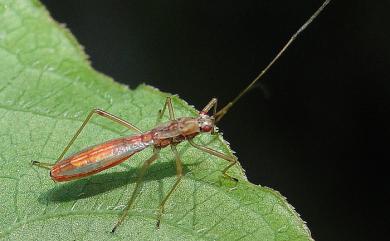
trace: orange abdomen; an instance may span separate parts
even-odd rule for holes
[[[94,174],[121,163],[133,155],[149,146],[154,145],[152,140],[145,142],[145,135],[136,135],[129,137],[121,138],[110,140],[104,143],[93,146],[85,149],[64,159],[57,162],[51,169],[50,174],[52,179],[57,182],[67,181],[87,176]]]

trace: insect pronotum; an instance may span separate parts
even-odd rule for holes
[[[148,131],[142,131],[132,124],[114,115],[99,109],[93,109],[88,115],[82,124],[54,164],[32,161],[32,164],[44,168],[49,169],[51,178],[57,182],[61,182],[73,180],[92,175],[119,164],[123,162],[136,153],[141,151],[148,147],[153,147],[153,155],[144,162],[139,172],[137,181],[131,197],[111,232],[115,232],[125,219],[136,197],[140,190],[143,177],[148,168],[159,156],[160,148],[170,147],[175,156],[177,177],[176,181],[159,206],[159,210],[157,216],[157,227],[159,227],[165,204],[180,182],[183,175],[181,158],[176,148],[176,145],[186,140],[194,147],[200,150],[223,159],[230,163],[222,170],[222,175],[235,181],[238,179],[230,176],[227,172],[230,168],[236,164],[237,158],[198,144],[193,140],[196,135],[203,133],[216,133],[215,125],[242,96],[249,91],[254,84],[259,80],[278,59],[303,30],[314,20],[331,0],[326,0],[310,18],[294,33],[283,47],[270,62],[247,87],[238,94],[239,95],[217,112],[217,99],[213,98],[199,113],[198,117],[184,117],[176,118],[173,106],[170,97],[167,97],[164,106],[159,112],[156,127]],[[137,134],[115,139],[87,148],[80,152],[71,155],[64,158],[64,156],[94,114],[101,116],[135,131]],[[159,123],[167,108],[169,115],[169,121],[164,123]],[[212,110],[212,115],[209,115],[210,110]]]

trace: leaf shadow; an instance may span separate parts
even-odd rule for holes
[[[67,183],[58,185],[54,188],[40,195],[39,202],[46,204],[50,202],[53,203],[59,203],[73,201],[90,197],[113,190],[137,181],[137,176],[139,168],[133,167],[126,171],[105,173],[96,175],[83,179],[77,180]],[[156,180],[161,180],[167,177],[176,176],[176,169],[173,162],[157,162],[150,166],[143,179],[144,182]],[[183,170],[184,174],[188,173],[189,169],[187,165],[183,165]]]

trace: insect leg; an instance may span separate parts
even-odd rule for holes
[[[34,161],[30,162],[33,164],[31,165],[39,166],[37,167],[44,168],[50,170],[51,168],[51,166],[55,165],[51,163],[45,163],[37,161],[32,160]]]
[[[201,113],[205,113],[204,114],[208,113],[208,112],[212,107],[213,109],[213,115],[215,115],[217,111],[217,98],[212,98],[208,104],[202,109]]]
[[[93,109],[88,115],[84,121],[83,122],[81,126],[77,131],[56,161],[57,162],[61,160],[74,142],[83,129],[90,120],[92,118],[93,114],[97,114],[101,116],[109,119],[128,128],[136,131],[140,133],[142,133],[142,131],[132,124],[114,115],[100,109]],[[36,166],[48,169],[50,169],[49,166],[53,166],[55,164],[44,163],[37,161],[32,161],[32,164]]]
[[[234,156],[230,156],[212,149],[195,143],[192,139],[188,139],[188,142],[193,146],[198,149],[210,154],[221,158],[225,160],[230,162],[230,163],[227,167],[223,169],[222,174],[226,177],[235,181],[238,181],[238,179],[233,177],[226,173],[228,170],[229,169],[236,164],[237,160],[238,159]]]
[[[129,210],[131,207],[134,201],[142,186],[143,177],[146,172],[146,171],[151,164],[159,157],[159,153],[160,149],[154,149],[154,152],[152,156],[146,161],[144,163],[139,173],[136,183],[136,185],[131,197],[128,202],[127,205],[123,211],[116,224],[113,228],[111,232],[114,233],[118,226],[120,226],[128,214]]]
[[[159,110],[158,119],[157,117],[156,125],[160,123],[161,121],[161,119],[164,114],[167,107],[168,107],[169,115],[169,119],[171,120],[175,120],[175,116],[173,107],[172,102],[172,98],[168,96],[166,99],[165,103],[162,110]]]
[[[65,148],[59,157],[58,156],[57,162],[63,158],[65,154],[81,132],[86,125],[90,120],[93,115],[93,114],[97,114],[101,116],[109,119],[130,129],[137,131],[138,133],[142,133],[142,131],[132,124],[114,115],[100,109],[93,109],[88,115],[84,121],[71,140]]]
[[[170,190],[161,203],[159,207],[159,211],[157,219],[157,228],[159,228],[162,215],[164,212],[164,207],[166,202],[173,192],[174,192],[181,180],[183,175],[182,172],[182,162],[179,154],[177,150],[175,145],[171,145],[171,148],[174,154],[175,154],[176,162],[176,174],[177,176],[176,181]]]
[[[208,104],[201,110],[203,111],[200,111],[200,114],[204,114],[208,113],[211,108],[213,108],[213,116],[212,114],[213,118],[216,114],[217,110],[217,98],[212,98]],[[213,125],[213,130],[212,128],[211,134],[216,134],[217,132],[215,130],[215,125]]]

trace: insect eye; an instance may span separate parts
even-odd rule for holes
[[[202,125],[202,130],[203,132],[207,132],[211,131],[212,127],[213,126],[207,125],[203,126]]]

